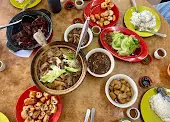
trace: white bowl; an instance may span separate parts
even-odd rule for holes
[[[65,30],[64,37],[65,42],[68,42],[68,34],[71,33],[69,32],[75,28],[83,28],[83,24],[77,23],[78,24],[74,24],[70,26]],[[92,42],[93,37],[92,30],[91,32],[90,28],[88,28],[89,40],[87,44],[81,47],[81,49],[86,48],[89,44],[90,46],[91,41]]]
[[[108,81],[106,83],[105,88],[105,92],[108,99],[112,104],[120,108],[127,108],[133,105],[137,99],[138,95],[138,89],[136,84],[129,76],[122,74],[118,74],[114,75],[108,79]],[[130,99],[132,100],[127,103],[123,104],[118,103],[113,100],[112,99],[109,94],[109,87],[110,83],[114,80],[112,79],[117,79],[118,80],[123,79],[127,81],[131,86],[134,92],[134,94],[132,98]]]
[[[92,54],[93,54],[97,52],[100,52],[106,54],[109,58],[111,62],[111,66],[108,72],[104,74],[98,74],[91,72],[92,71],[88,68],[90,67],[87,67],[87,71],[92,75],[96,77],[106,77],[107,76],[113,71],[115,64],[114,58],[111,53],[106,50],[102,48],[96,48],[87,53],[86,58],[87,62],[89,58]]]

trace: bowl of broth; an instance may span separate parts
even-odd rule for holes
[[[49,43],[49,44],[41,48],[35,55],[32,61],[31,66],[31,73],[32,79],[36,86],[40,88],[41,90],[50,94],[57,95],[65,94],[70,92],[76,89],[83,81],[86,75],[87,67],[85,56],[83,52],[81,50],[76,58],[75,54],[77,45],[67,42],[57,41],[55,42]]]
[[[78,24],[74,24],[68,27],[65,32],[64,34],[64,38],[65,42],[68,42],[73,43],[77,45],[78,45],[80,39],[80,35],[83,27],[83,24],[77,23]],[[90,28],[88,28],[88,31],[84,39],[82,44],[81,49],[85,48],[90,45],[91,41],[92,42],[93,37],[92,30],[91,32]]]
[[[86,58],[88,65],[87,71],[92,75],[96,77],[105,77],[107,76],[113,71],[115,63],[113,56],[112,57],[111,53],[104,49],[100,48],[96,48],[87,53]]]

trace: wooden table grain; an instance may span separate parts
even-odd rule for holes
[[[149,65],[143,65],[140,63],[131,63],[122,61],[115,58],[115,68],[111,75],[107,77],[103,78],[97,78],[90,76],[87,72],[87,76],[83,83],[76,90],[71,93],[62,96],[63,105],[63,109],[61,117],[59,122],[83,122],[85,114],[87,108],[96,108],[95,122],[116,122],[120,119],[127,118],[125,113],[127,109],[121,109],[114,106],[108,101],[105,95],[104,87],[106,82],[110,76],[114,75],[119,73],[128,75],[135,81],[138,86],[139,94],[138,98],[136,102],[133,106],[139,108],[140,108],[140,102],[143,95],[148,89],[141,88],[138,84],[138,79],[142,76],[146,75],[150,77],[153,81],[153,87],[158,86],[162,86],[170,88],[170,78],[167,74],[166,70],[168,65],[170,62],[170,31],[168,23],[160,15],[162,24],[161,27],[160,32],[168,34],[168,38],[163,38],[155,36],[144,38],[149,48],[149,54],[153,56],[153,52],[160,47],[164,48],[167,52],[167,57],[161,60],[153,59],[153,62]],[[4,61],[7,66],[6,70],[0,73],[0,111],[7,115],[7,116],[11,122],[15,122],[15,107],[17,100],[21,93],[25,91],[30,86],[34,85],[31,79],[30,72],[30,64],[33,57],[25,58],[18,57],[10,53],[6,47],[6,29],[0,31],[0,60]],[[53,25],[53,29],[54,35],[52,40],[55,41],[63,40],[63,34],[66,28],[71,24],[73,19],[78,17],[82,17],[83,12],[75,9],[71,10],[65,10],[64,7],[59,14],[52,14]],[[4,25],[15,15],[21,10],[15,8],[10,4],[9,0],[1,0],[0,5],[0,25]],[[120,11],[120,17],[118,23],[118,25],[124,26],[123,19],[125,13],[127,9],[131,7],[130,0],[114,0],[118,7]],[[92,44],[84,51],[86,52],[96,47],[100,47],[97,37],[94,37]],[[32,8],[37,10],[43,8],[49,10],[47,0],[43,0],[38,6]],[[144,0],[137,0],[137,4],[152,7],[149,3]],[[142,118],[141,118],[135,122],[143,122]]]

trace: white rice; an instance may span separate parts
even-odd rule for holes
[[[149,30],[153,30],[156,26],[156,18],[152,13],[152,12],[144,10],[145,11],[139,12],[141,13],[134,12],[132,13],[131,22],[136,28],[137,26],[139,30],[143,31],[149,29]]]
[[[170,111],[169,113],[170,109],[170,102],[169,102],[162,97],[161,94],[157,94],[153,96],[152,96],[149,101],[152,109],[164,122],[170,122]]]

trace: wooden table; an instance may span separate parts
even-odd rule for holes
[[[149,48],[149,54],[153,55],[153,53],[157,48],[162,47],[166,50],[168,54],[166,58],[159,60],[153,59],[153,62],[149,65],[143,65],[140,63],[130,63],[122,61],[115,59],[116,63],[115,68],[111,75],[107,77],[103,78],[97,78],[93,77],[88,74],[81,86],[71,93],[62,96],[63,105],[63,109],[61,117],[59,122],[83,122],[85,114],[87,108],[96,108],[95,122],[114,122],[122,118],[126,118],[125,113],[126,109],[121,109],[114,106],[109,102],[105,95],[105,91],[104,90],[106,82],[110,76],[120,73],[129,75],[137,83],[139,92],[138,98],[134,106],[139,108],[140,102],[143,95],[148,89],[144,89],[139,87],[138,83],[138,79],[142,76],[146,75],[150,77],[153,81],[153,86],[159,86],[170,87],[170,78],[167,74],[166,70],[169,63],[170,55],[169,56],[170,50],[170,31],[168,23],[161,17],[162,26],[161,27],[160,32],[165,33],[169,36],[166,38],[162,38],[155,36],[144,38]],[[17,100],[21,93],[25,91],[30,86],[34,85],[31,79],[30,74],[30,66],[31,60],[33,56],[29,58],[21,58],[11,54],[5,46],[6,42],[6,35],[5,30],[0,30],[0,60],[5,61],[7,66],[6,70],[0,73],[0,111],[7,115],[7,116],[11,122],[15,122],[15,105]],[[82,17],[83,12],[75,9],[68,11],[64,9],[58,14],[52,14],[53,25],[54,33],[53,40],[63,40],[63,34],[66,28],[71,25],[72,19],[78,17]],[[16,14],[21,10],[15,8],[10,4],[9,0],[1,0],[0,9],[0,25],[4,25]],[[127,9],[131,7],[130,0],[114,0],[119,8],[121,15],[119,19],[118,24],[123,26],[123,17]],[[94,48],[95,47],[99,47],[98,38],[94,38],[92,44],[93,46],[88,47],[85,51],[86,52]],[[42,2],[38,6],[32,9],[40,9],[42,8],[49,9],[46,0],[42,0]],[[137,0],[138,5],[143,5],[153,7],[144,0]],[[141,118],[136,122],[142,122],[142,118]]]

